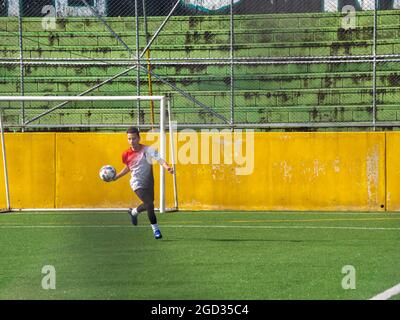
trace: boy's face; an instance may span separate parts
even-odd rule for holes
[[[129,145],[135,148],[136,147],[139,145],[140,137],[138,134],[134,133],[128,133],[127,136]]]

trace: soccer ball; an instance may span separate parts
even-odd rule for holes
[[[106,182],[112,181],[116,175],[116,171],[114,167],[110,165],[104,165],[100,170],[99,175],[102,180]]]

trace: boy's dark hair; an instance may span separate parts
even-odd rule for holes
[[[134,127],[129,127],[126,132],[128,134],[137,134],[139,137],[140,133],[139,131],[138,128]]]

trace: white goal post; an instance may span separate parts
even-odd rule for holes
[[[73,101],[77,102],[86,101],[159,101],[160,105],[160,121],[159,125],[160,139],[160,148],[159,153],[161,158],[166,159],[166,112],[168,107],[170,141],[170,146],[172,165],[174,169],[173,178],[174,200],[174,208],[168,208],[168,211],[178,211],[178,203],[176,177],[176,169],[174,155],[174,145],[173,130],[171,118],[170,101],[166,96],[0,96],[0,102],[17,102],[40,101],[60,101],[65,102]],[[4,135],[3,112],[4,107],[0,105],[0,118],[1,140],[3,154],[3,158],[6,196],[8,211],[14,211],[10,202],[9,185],[7,167],[7,161]],[[166,192],[165,183],[165,170],[161,165],[160,170],[160,206],[159,210],[162,214],[167,211],[165,203],[165,196]],[[29,128],[29,124],[25,126]],[[67,208],[63,210],[71,210]],[[73,209],[77,211],[81,209]],[[96,209],[99,210],[106,210],[104,209]],[[30,211],[31,209],[26,209]]]

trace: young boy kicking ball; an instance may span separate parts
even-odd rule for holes
[[[158,227],[157,220],[154,210],[154,180],[152,164],[152,159],[156,160],[161,165],[169,172],[173,174],[173,168],[169,166],[165,160],[161,158],[156,150],[149,146],[140,144],[140,134],[138,128],[132,127],[127,130],[127,137],[130,148],[122,153],[122,161],[126,166],[115,176],[114,181],[131,172],[130,185],[134,192],[143,203],[136,208],[130,209],[128,211],[131,217],[132,224],[137,226],[137,216],[142,212],[146,210],[152,227],[155,239],[161,239],[162,235]]]

